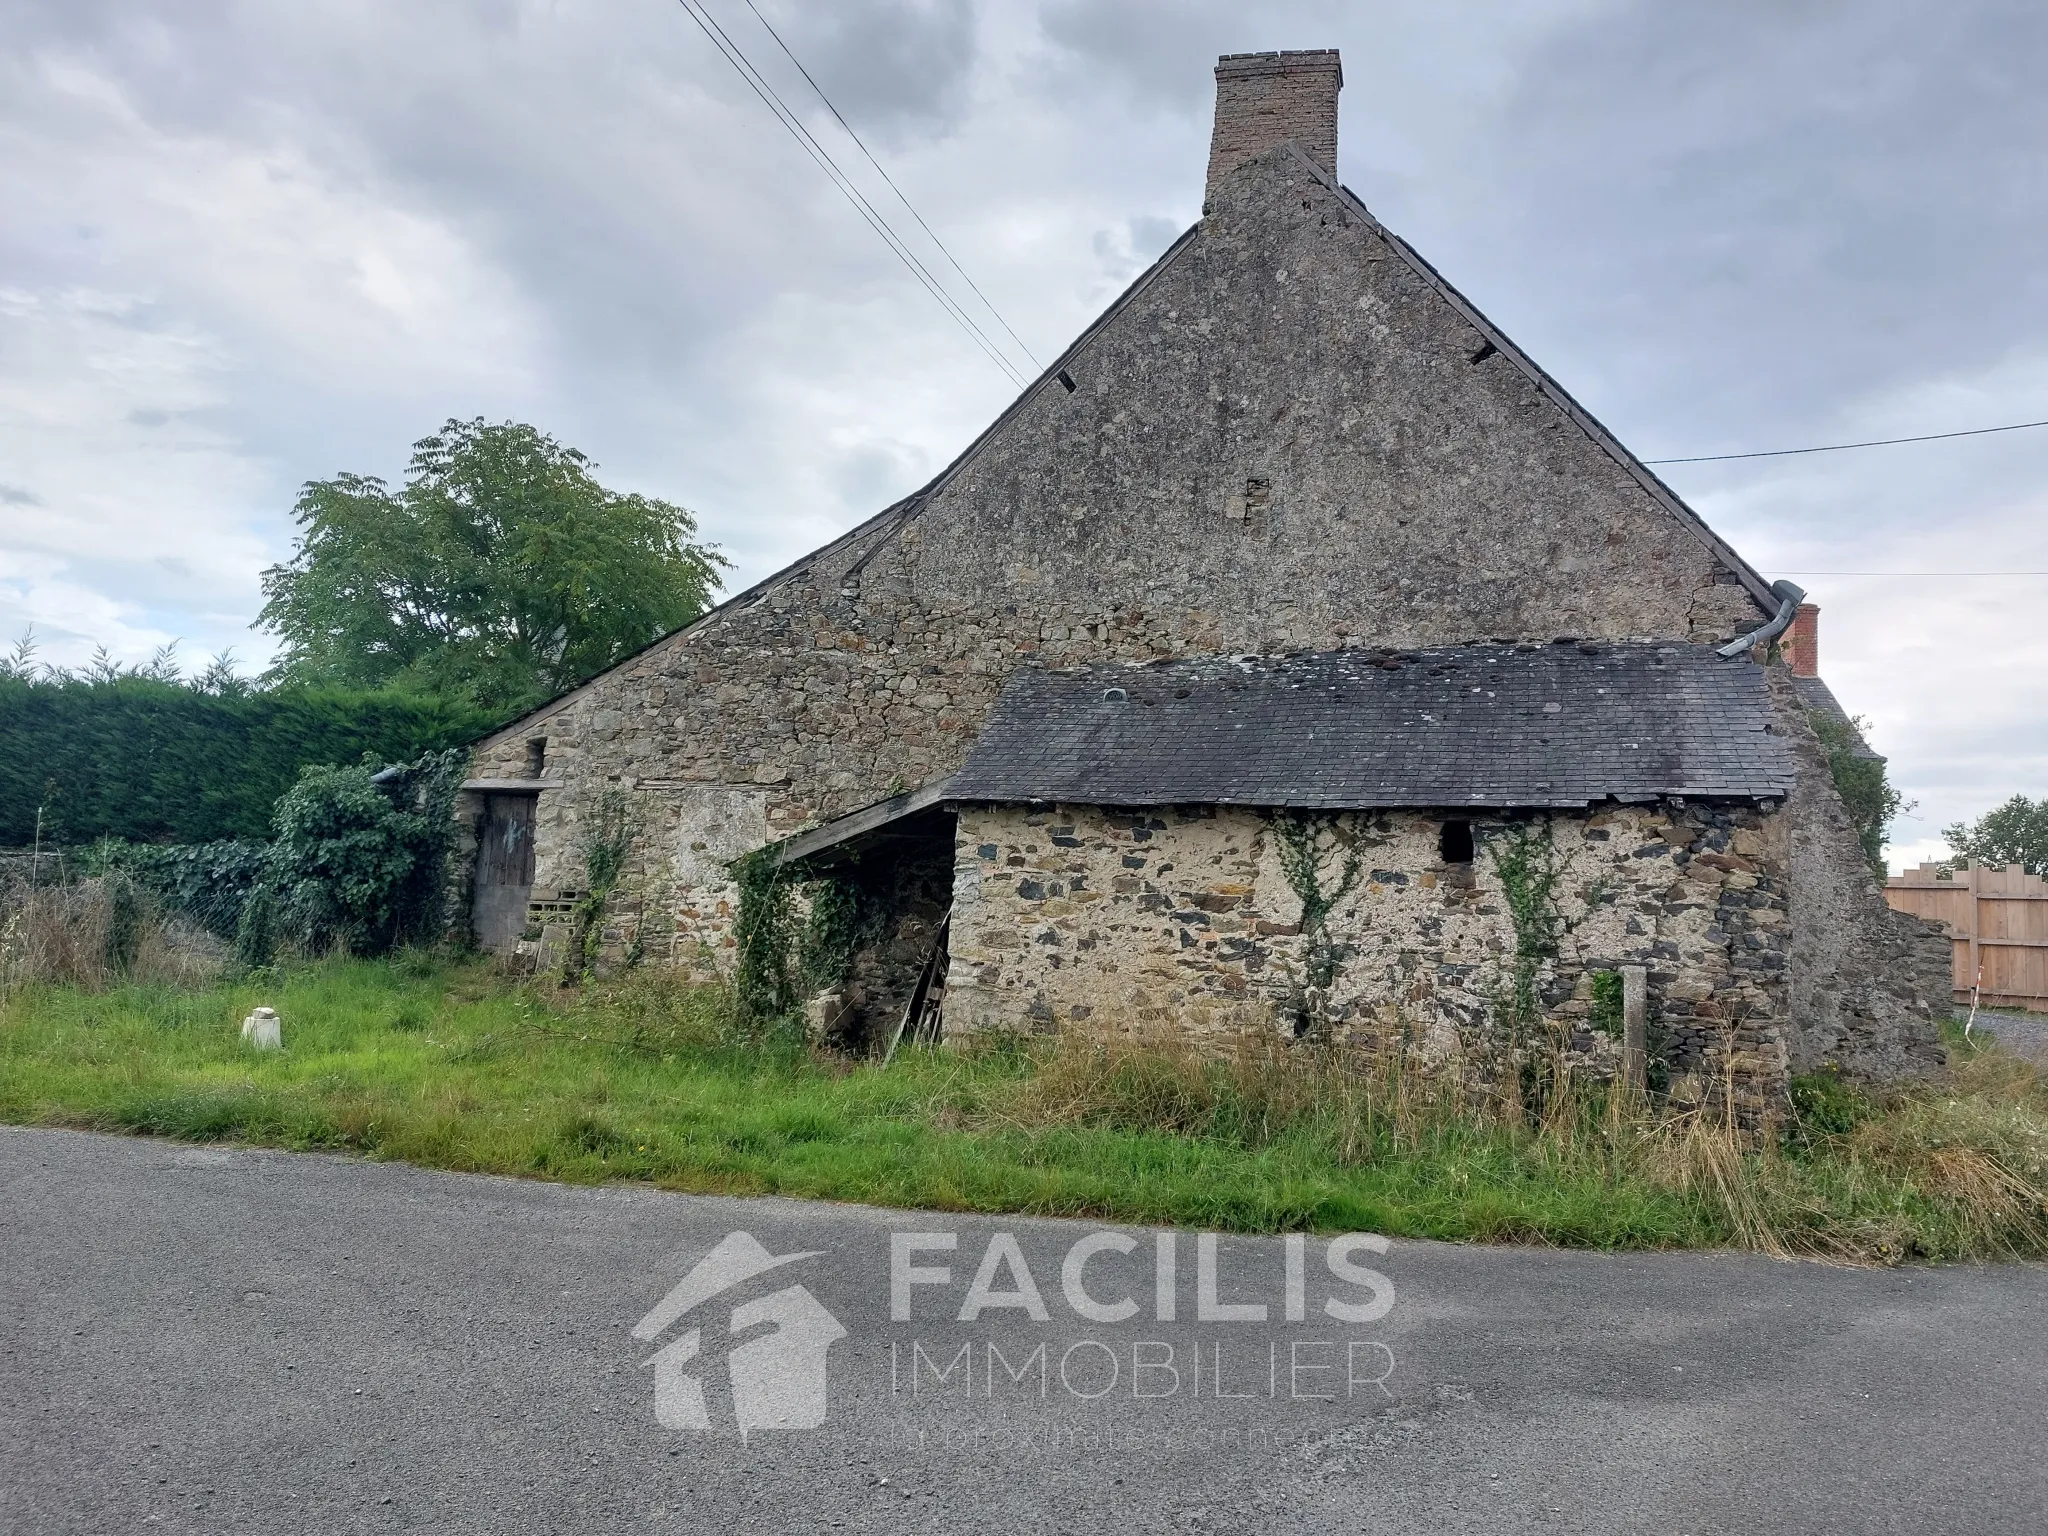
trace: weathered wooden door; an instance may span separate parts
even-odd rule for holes
[[[471,923],[478,946],[489,950],[508,951],[524,929],[534,878],[533,832],[537,794],[528,792],[487,792],[478,844]]]

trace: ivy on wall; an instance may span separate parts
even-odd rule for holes
[[[1328,918],[1355,887],[1362,871],[1362,855],[1354,839],[1347,837],[1336,818],[1283,813],[1274,818],[1277,858],[1283,875],[1300,904],[1303,975],[1295,1002],[1297,1037],[1328,1030],[1327,995],[1350,948],[1332,937]]]
[[[1566,925],[1555,896],[1566,869],[1558,858],[1551,826],[1546,821],[1505,827],[1488,842],[1488,853],[1499,879],[1515,937],[1511,1016],[1517,1038],[1525,1038],[1540,1017],[1535,983],[1543,961],[1557,957]]]
[[[571,920],[571,937],[563,959],[562,979],[565,984],[590,977],[601,952],[607,910],[622,878],[640,827],[628,793],[616,788],[606,788],[584,814],[577,837],[585,869],[585,890],[575,903]],[[627,957],[629,965],[639,959],[639,939],[637,931]]]
[[[1862,851],[1876,878],[1883,881],[1888,873],[1885,849],[1892,821],[1909,806],[1904,796],[1889,782],[1885,760],[1869,751],[1861,735],[1862,720],[1845,721],[1823,711],[1809,711],[1807,719],[1825,751],[1831,775],[1856,830]]]
[[[446,867],[453,836],[452,803],[462,778],[467,753],[453,748],[378,772],[369,765],[308,767],[277,804],[270,843],[227,840],[192,847],[102,842],[92,850],[87,867],[127,875],[151,890],[167,908],[186,913],[217,934],[235,939],[240,959],[251,965],[266,964],[280,944],[315,953],[339,946],[356,953],[381,953],[403,944],[435,942],[446,929]]]

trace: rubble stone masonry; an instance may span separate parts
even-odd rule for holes
[[[947,1025],[950,1034],[989,1029],[1141,1036],[1174,1032],[1223,1047],[1246,1029],[1292,1034],[1299,1025],[1305,968],[1302,904],[1282,870],[1273,815],[1236,808],[995,808],[963,809],[957,839]],[[1536,966],[1537,1038],[1559,1041],[1602,1074],[1615,1069],[1621,1041],[1596,1027],[1593,975],[1633,963],[1647,968],[1653,1039],[1681,1092],[1709,1092],[1731,1063],[1743,1098],[1756,1107],[1782,1100],[1788,1070],[1785,839],[1782,819],[1751,808],[1698,805],[1623,808],[1523,824],[1549,845],[1559,952]],[[1336,817],[1334,830],[1358,851],[1358,881],[1327,921],[1343,957],[1323,1010],[1335,1037],[1364,1045],[1402,1039],[1435,1057],[1482,1056],[1513,1033],[1518,937],[1495,854],[1512,832],[1505,822],[1476,823],[1477,858],[1451,865],[1439,858],[1440,816],[1397,812]],[[1343,857],[1326,833],[1325,890],[1340,878]]]

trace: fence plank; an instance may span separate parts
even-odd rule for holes
[[[1952,983],[1957,1002],[1965,1002],[1976,991],[1984,1004],[2048,1012],[2048,882],[2016,865],[1990,869],[1973,861],[1964,869],[1945,872],[1943,867],[1927,863],[1886,881],[1885,896],[1894,909],[1945,924],[1954,942]]]

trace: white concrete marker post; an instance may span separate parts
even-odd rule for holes
[[[258,1006],[242,1021],[241,1030],[243,1040],[258,1050],[282,1049],[281,1022],[276,1012],[268,1006]]]

